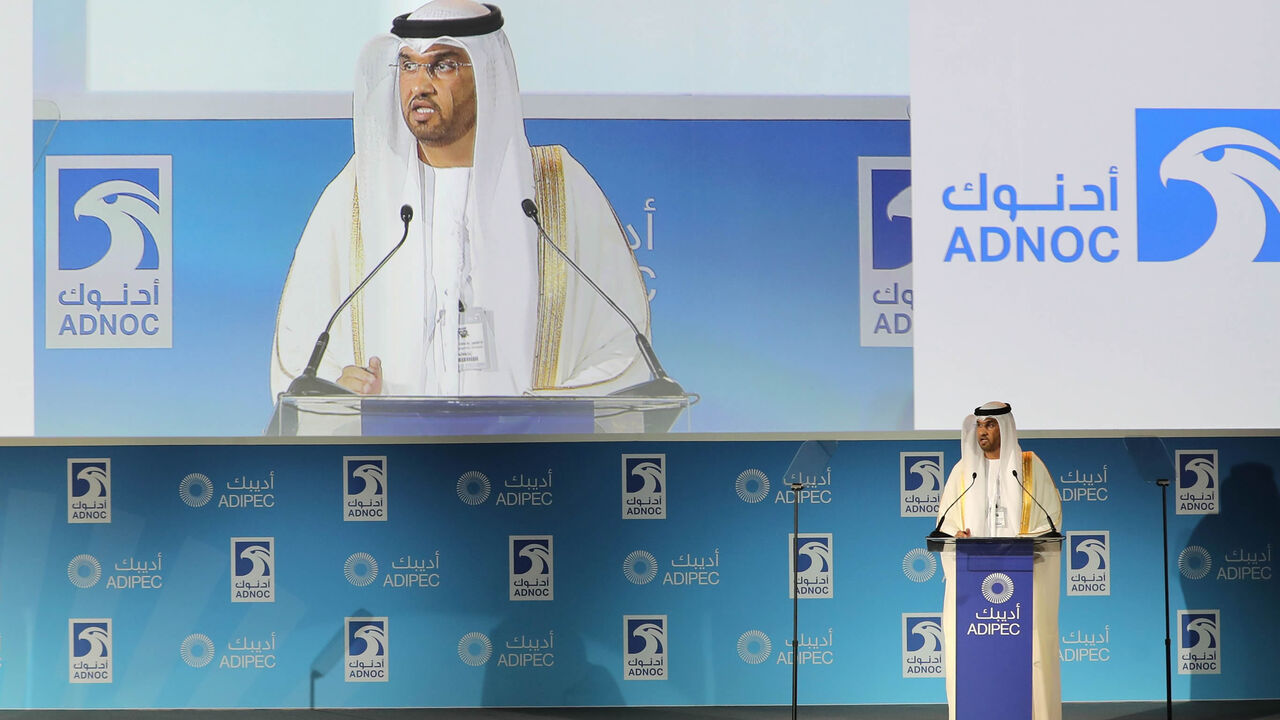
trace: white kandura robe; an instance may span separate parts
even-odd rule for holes
[[[559,347],[553,347],[554,386],[536,385],[533,376],[536,338],[530,329],[543,319],[538,317],[538,251],[554,256],[533,233],[533,221],[526,221],[528,233],[498,239],[471,232],[470,262],[472,306],[494,310],[496,367],[489,371],[464,371],[458,379],[459,395],[515,395],[533,392],[602,395],[650,378],[630,328],[571,268],[563,267],[562,284],[550,283],[552,293],[563,287],[563,317],[547,319],[559,327]],[[417,211],[407,243],[361,293],[359,330],[353,332],[351,307],[340,313],[317,375],[335,381],[345,365],[366,364],[370,355],[382,358],[384,395],[439,395],[450,383],[433,373],[432,348],[423,314],[432,285],[431,267],[430,209]],[[352,258],[353,195],[356,175],[353,161],[328,185],[316,206],[297,247],[280,302],[271,362],[272,397],[285,390],[305,365],[317,337],[335,307],[396,243],[400,237],[371,237],[362,232],[363,260]],[[648,298],[638,265],[609,203],[587,171],[562,149],[564,186],[564,227],[571,258],[614,299],[643,331],[648,332]],[[513,300],[506,278],[518,275],[533,293]],[[498,281],[486,274],[486,268],[498,266],[501,272]],[[551,208],[542,208],[540,216],[545,225]],[[429,207],[430,197],[413,204]],[[357,337],[362,346],[357,357]]]
[[[1032,644],[1032,719],[1037,720],[1061,720],[1061,688],[1059,646],[1060,547],[1035,552],[1033,563],[1033,594],[1034,610]],[[963,467],[963,462],[953,467],[941,496],[939,511],[948,513],[940,529],[951,536],[968,527],[976,537],[986,535],[988,492],[985,468],[979,468],[976,485],[949,512],[945,511],[965,488],[973,482],[972,470]],[[950,720],[955,720],[956,674],[956,628],[955,551],[945,551],[940,554],[946,580],[942,615],[945,651],[946,681]],[[997,536],[1019,536],[1024,501],[1031,505],[1027,535],[1037,535],[1050,531],[1050,526],[1039,507],[1027,500],[1017,481],[1010,477],[1004,479],[1001,494],[1009,509],[1010,525]],[[1062,522],[1061,502],[1051,475],[1039,457],[1033,455],[1033,495],[1053,517],[1054,524],[1061,532]],[[1019,460],[1012,464],[1022,474],[1022,464]]]

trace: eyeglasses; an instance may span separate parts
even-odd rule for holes
[[[389,67],[395,68],[402,74],[413,74],[424,68],[431,80],[450,80],[456,77],[460,68],[465,67],[472,67],[472,63],[463,63],[450,59],[446,59],[428,63],[421,63],[405,60],[390,64]]]

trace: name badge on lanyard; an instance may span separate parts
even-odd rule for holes
[[[458,353],[458,368],[460,372],[475,371],[485,371],[495,369],[494,346],[494,327],[492,311],[479,307],[474,307],[460,313]]]

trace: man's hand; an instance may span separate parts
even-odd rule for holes
[[[382,389],[382,365],[379,357],[375,356],[369,358],[368,368],[354,365],[345,366],[337,383],[356,394],[371,395],[380,394]]]
[[[971,537],[971,531],[967,528],[957,532],[955,536],[957,538],[966,538]]]

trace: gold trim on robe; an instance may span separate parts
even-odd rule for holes
[[[364,275],[364,264],[363,245],[361,232],[358,187],[353,193],[350,256],[349,292],[357,286]],[[362,325],[363,309],[362,297],[358,296],[353,301],[350,308],[354,361],[357,366],[365,366],[363,329]]]
[[[534,390],[551,389],[558,386],[559,357],[567,294],[567,264],[560,256],[546,248],[543,242],[538,241],[539,289],[537,326],[534,349],[533,386]],[[535,192],[540,218],[547,233],[561,250],[571,254],[567,230],[567,208],[561,146],[535,146],[530,148],[533,162]]]

